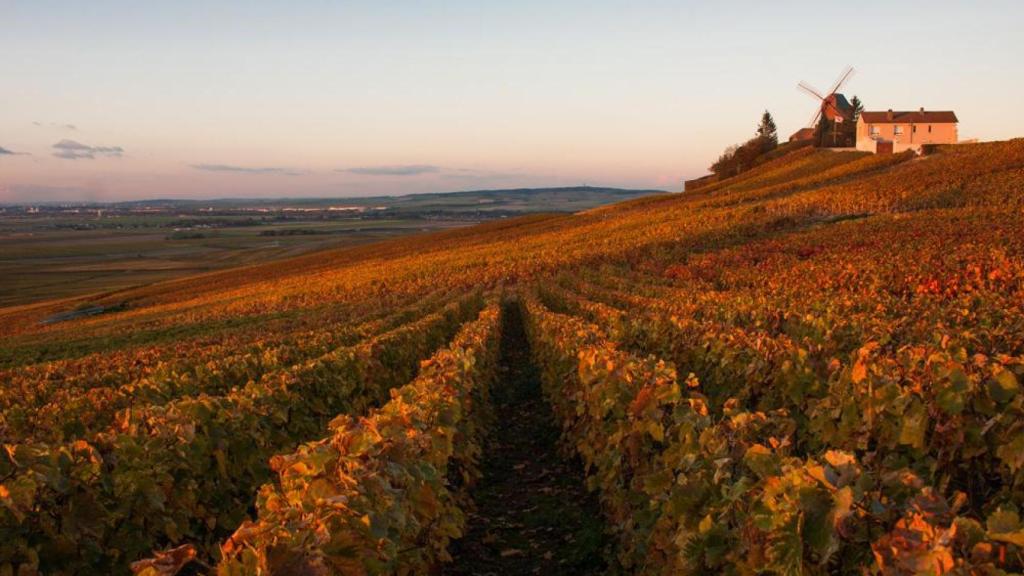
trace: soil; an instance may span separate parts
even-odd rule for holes
[[[584,488],[582,464],[575,458],[568,458],[559,449],[559,429],[542,394],[538,370],[532,361],[520,314],[516,306],[511,306],[504,313],[505,323],[501,348],[501,376],[492,393],[495,417],[492,430],[486,441],[482,465],[483,477],[471,492],[476,509],[469,513],[466,535],[451,546],[453,561],[442,569],[445,575],[527,575],[544,574],[577,575],[606,573],[608,543],[596,497]]]

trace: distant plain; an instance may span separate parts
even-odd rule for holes
[[[573,212],[657,192],[584,187],[552,189],[499,190],[350,199],[240,200],[193,201],[189,200],[161,200],[107,204],[56,204],[36,206],[5,206],[0,213],[0,308],[92,294],[105,295],[127,288],[212,271],[281,259],[325,249],[359,245],[409,234],[467,226],[489,220],[530,213]]]

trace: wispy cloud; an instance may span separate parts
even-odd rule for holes
[[[73,140],[65,139],[51,146],[56,150],[53,154],[55,157],[72,160],[83,159],[94,159],[98,156],[105,157],[121,157],[124,151],[122,147],[118,146],[111,147],[86,145]]]
[[[195,164],[190,166],[197,170],[216,172],[240,173],[245,174],[270,174],[294,176],[302,175],[302,172],[293,169],[280,167],[249,167],[220,164]]]
[[[0,156],[11,155],[20,155],[27,156],[32,154],[25,152],[17,152],[7,149],[3,147],[0,147]]]
[[[70,131],[77,131],[77,127],[73,124],[65,123],[45,123],[34,121],[32,124],[39,127],[48,127],[57,128]]]
[[[430,165],[392,165],[388,166],[357,167],[341,169],[336,171],[360,175],[379,176],[410,176],[423,174],[436,173],[441,171],[441,167]]]

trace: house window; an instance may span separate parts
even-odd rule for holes
[[[879,127],[875,125],[870,125],[869,127],[869,131],[871,136],[878,136],[879,134]]]
[[[899,125],[896,125],[894,129],[894,134],[898,136],[903,134],[903,126]]]
[[[932,127],[930,124],[928,127],[928,133],[931,133],[932,131]]]
[[[916,125],[913,125],[912,128],[912,132],[915,133],[916,133],[916,127],[917,129]]]

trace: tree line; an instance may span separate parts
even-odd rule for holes
[[[778,137],[776,125],[770,113],[766,110],[762,116],[754,137],[743,143],[729,146],[711,166],[709,170],[720,178],[724,178],[736,175],[752,167],[760,156],[778,147]]]

